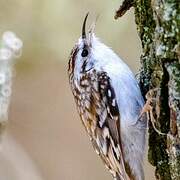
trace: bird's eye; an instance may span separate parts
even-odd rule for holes
[[[88,56],[88,50],[87,49],[83,49],[82,53],[81,54],[82,57],[84,57]]]

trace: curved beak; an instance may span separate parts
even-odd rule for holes
[[[86,39],[86,24],[87,18],[89,14],[90,13],[87,13],[84,20],[82,28],[82,39]]]

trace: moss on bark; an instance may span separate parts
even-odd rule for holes
[[[149,123],[149,145],[148,158],[150,163],[154,166],[156,166],[156,170],[155,174],[157,179],[173,180],[180,179],[180,127],[180,70],[179,66],[180,48],[180,36],[179,32],[180,22],[180,3],[176,0],[134,0],[135,15],[135,19],[137,26],[137,30],[141,39],[143,52],[141,56],[141,62],[142,66],[140,74],[140,83],[141,89],[144,95],[151,89],[158,88],[160,92],[158,97],[160,113],[158,116],[155,107],[153,113],[156,118],[156,127],[162,132],[167,134],[167,136],[160,135],[155,132],[150,122]]]

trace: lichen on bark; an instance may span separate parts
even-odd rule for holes
[[[153,109],[152,113],[156,120],[155,125],[157,129],[166,134],[165,136],[158,134],[154,129],[150,120],[149,123],[149,140],[148,159],[151,164],[156,167],[155,176],[156,174],[156,179],[169,180],[180,180],[180,63],[179,65],[180,57],[180,4],[178,0],[134,0],[132,4],[135,10],[135,21],[137,25],[137,30],[141,40],[142,48],[140,76],[139,83],[144,97],[149,90],[158,89],[156,100],[156,105],[152,104]],[[123,9],[123,13],[126,12],[122,7],[130,7],[123,4],[129,3],[129,0],[125,0],[116,13],[116,18],[120,16],[117,14],[121,15],[121,9]],[[159,105],[157,113],[157,105]]]
[[[180,81],[179,56],[179,33],[180,3],[176,0],[135,0],[134,6],[135,10],[135,16],[138,32],[141,39],[143,52],[141,59],[141,64],[142,66],[140,76],[140,83],[142,91],[144,95],[151,89],[158,88],[160,93],[158,98],[160,102],[159,104],[160,114],[158,117],[155,108],[153,113],[156,118],[156,127],[162,132],[168,134],[165,136],[159,135],[154,130],[150,122],[149,123],[149,143],[148,158],[150,163],[154,166],[156,166],[156,170],[155,174],[157,179],[173,180],[180,179],[180,165],[179,161],[180,157],[180,143],[179,139],[180,131],[174,130],[179,128],[180,115],[179,117],[180,109]]]

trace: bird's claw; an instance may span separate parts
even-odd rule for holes
[[[156,119],[158,119],[160,115],[159,100],[159,98],[160,88],[156,88],[149,90],[146,95],[147,96],[145,96],[147,100],[146,101],[145,105],[144,105],[140,114],[140,116],[141,118],[144,113],[148,113],[149,114],[148,119],[150,119],[153,127],[156,132],[161,135],[165,135],[167,134],[163,133],[157,129],[155,125],[156,121]],[[155,107],[155,110],[157,118],[155,118],[153,114],[153,110]]]

